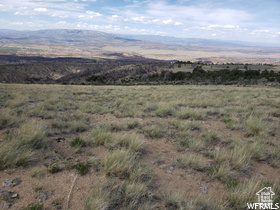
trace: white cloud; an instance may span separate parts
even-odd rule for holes
[[[127,21],[127,19],[122,16],[118,15],[111,15],[113,16],[109,17],[110,20],[115,21]]]
[[[163,20],[162,23],[165,24],[169,24],[173,23],[173,20],[169,19],[165,20]]]
[[[269,33],[269,30],[265,29],[266,30],[254,30],[250,33],[253,35],[265,34]]]
[[[35,8],[34,11],[39,12],[47,12],[48,11],[47,8]]]
[[[99,17],[103,16],[103,15],[97,12],[91,11],[86,11],[86,14],[89,15],[89,18]]]
[[[233,29],[238,29],[239,27],[240,26],[230,25],[227,25],[223,26],[224,28]]]
[[[207,28],[211,29],[216,28],[222,28],[224,26],[217,24],[210,24],[212,25],[208,25]]]
[[[131,20],[139,22],[145,22],[145,17],[143,16],[139,17],[132,17]]]
[[[178,26],[183,25],[183,23],[179,22],[175,22],[175,25]]]

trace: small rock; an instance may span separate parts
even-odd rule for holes
[[[56,150],[53,151],[56,153],[58,153],[58,151]]]
[[[37,200],[38,198],[39,202],[43,202],[47,200],[48,198],[47,194],[44,192],[40,192],[37,197]]]
[[[215,147],[216,152],[217,151],[220,151],[220,147]]]
[[[171,174],[172,172],[172,170],[169,170],[165,173]]]
[[[207,192],[207,187],[206,186],[201,184],[201,187],[199,188],[201,188],[203,193],[206,194]]]
[[[13,195],[13,192],[5,190],[1,188],[0,189],[0,199],[9,200],[10,200],[12,195]]]
[[[198,181],[196,182],[200,185],[200,189],[201,188],[203,193],[207,193],[207,187],[204,185],[200,183],[202,182]]]
[[[11,196],[13,198],[18,198],[20,196],[16,193]]]
[[[231,137],[231,133],[228,133],[227,136],[230,137]]]
[[[3,182],[2,186],[5,187],[13,187],[21,183],[22,182],[21,179],[17,178],[9,180],[7,180]]]
[[[12,204],[7,202],[3,205],[3,209],[9,209],[12,205]]]

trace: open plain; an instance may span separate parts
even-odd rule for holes
[[[248,203],[257,202],[256,192],[265,187],[271,187],[275,193],[274,202],[280,203],[280,94],[279,87],[259,86],[191,86],[99,86],[15,84],[0,84],[0,208],[23,209],[245,209]]]

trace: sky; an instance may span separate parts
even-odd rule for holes
[[[280,0],[158,0],[63,0],[0,0],[0,29],[32,30],[51,29],[77,29],[96,30],[105,32],[122,34],[153,35],[171,36],[183,38],[202,38],[224,40],[243,41],[280,44]]]

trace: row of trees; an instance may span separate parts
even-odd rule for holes
[[[265,79],[270,82],[274,82],[275,81],[280,82],[280,72],[269,71],[265,70],[264,71],[256,70],[248,70],[244,71],[237,69],[230,70],[228,69],[219,70],[211,71],[207,71],[203,70],[201,66],[197,66],[193,71],[194,72],[185,72],[179,71],[175,73],[176,72],[168,71],[163,71],[159,74],[155,73],[149,76],[149,80],[152,81],[162,81],[160,80],[169,81],[175,81],[194,80],[198,80],[196,79],[202,80],[219,81],[224,82],[228,81],[249,80],[254,80]]]

